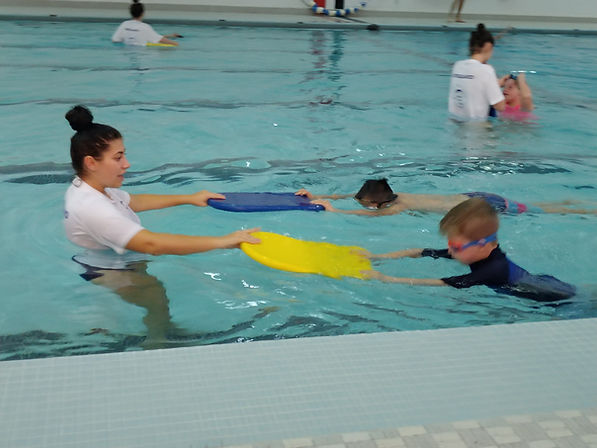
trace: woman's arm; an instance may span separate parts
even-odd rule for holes
[[[364,273],[366,279],[374,279],[390,283],[400,283],[413,285],[434,286],[449,286],[440,279],[428,279],[410,278],[394,277],[383,274],[377,271],[368,271]]]
[[[160,195],[144,194],[130,195],[130,201],[129,206],[133,211],[138,212],[149,210],[160,209],[179,205],[188,204],[202,207],[207,206],[207,200],[212,198],[217,199],[225,199],[224,195],[203,190],[201,191],[187,195]]]
[[[174,45],[177,46],[179,45],[178,42],[172,40],[167,38],[166,36],[165,36],[160,39],[159,43],[166,44]]]
[[[174,255],[183,255],[208,251],[216,249],[228,249],[237,248],[244,242],[254,244],[260,243],[260,240],[252,236],[251,233],[259,231],[259,227],[246,230],[240,230],[224,236],[197,236],[162,233],[156,233],[145,229],[140,231],[127,243],[126,248],[133,251],[155,255],[171,254]]]
[[[517,77],[518,85],[520,90],[521,98],[521,109],[525,111],[533,111],[534,107],[531,90],[526,81],[525,73],[519,73]]]

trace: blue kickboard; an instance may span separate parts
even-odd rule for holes
[[[223,200],[211,199],[207,202],[209,206],[222,210],[236,212],[255,212],[276,211],[295,210],[318,211],[324,210],[323,206],[316,204],[312,204],[306,196],[298,196],[293,193],[273,193],[267,192],[251,193],[243,192],[241,193],[223,193],[227,198]]]

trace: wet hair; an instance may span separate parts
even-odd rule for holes
[[[71,160],[72,165],[77,175],[81,175],[84,170],[84,157],[89,156],[97,159],[101,158],[102,154],[108,147],[110,142],[122,138],[122,136],[119,131],[112,127],[104,124],[93,123],[93,116],[89,110],[85,106],[77,105],[70,109],[65,116],[71,127],[76,133],[72,136],[70,148]]]
[[[129,10],[131,15],[133,18],[137,18],[141,17],[144,13],[144,5],[138,0],[133,0],[133,2],[130,6]]]
[[[396,199],[399,195],[394,194],[386,179],[367,179],[358,192],[355,194],[354,198],[358,200],[368,200],[378,204],[378,206],[384,203],[390,202]]]
[[[477,240],[496,233],[499,227],[499,219],[496,211],[487,201],[482,198],[471,198],[453,207],[442,219],[439,225],[440,233],[447,236],[458,235],[471,240]]]
[[[469,50],[470,56],[480,52],[484,45],[488,42],[494,45],[494,39],[492,35],[485,27],[483,23],[477,25],[476,30],[472,31],[470,36],[469,43]]]

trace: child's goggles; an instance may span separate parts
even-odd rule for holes
[[[497,232],[484,238],[466,243],[467,244],[455,243],[448,240],[448,247],[455,252],[460,252],[470,247],[477,246],[483,246],[486,244],[497,240]]]

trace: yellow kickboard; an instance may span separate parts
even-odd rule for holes
[[[304,241],[269,232],[256,232],[252,234],[261,240],[260,244],[241,243],[241,248],[248,256],[265,265],[273,268],[291,272],[320,274],[334,278],[346,277],[365,278],[361,272],[373,269],[370,260],[357,252],[362,251],[367,252],[363,248],[356,246],[344,246],[323,242]]]
[[[146,43],[146,46],[151,47],[175,47],[177,46],[172,44],[158,43]]]

